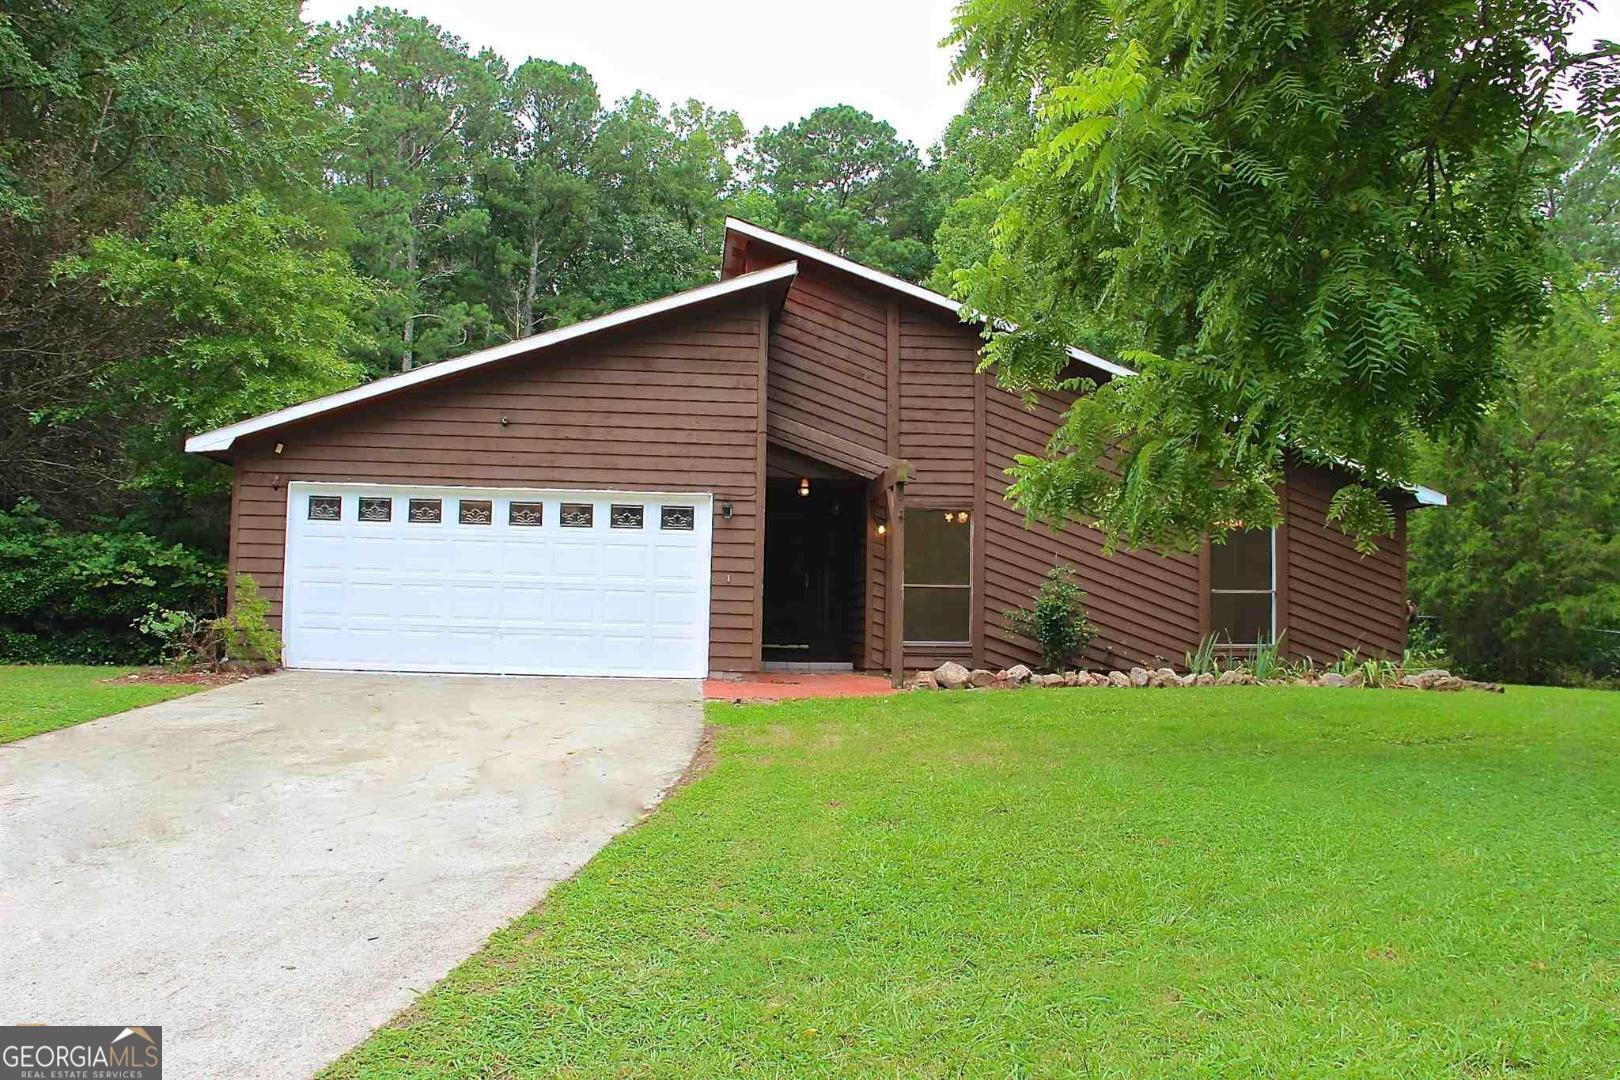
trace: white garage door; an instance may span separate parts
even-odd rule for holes
[[[701,677],[707,671],[711,504],[710,495],[312,484],[290,483],[284,609],[285,662],[289,667],[345,669],[527,674]]]

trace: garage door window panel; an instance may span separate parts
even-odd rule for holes
[[[358,519],[363,522],[378,523],[386,523],[391,521],[393,499],[388,497],[369,497],[361,496],[358,501],[359,506]]]
[[[610,517],[611,527],[615,529],[642,529],[644,522],[644,507],[637,505],[622,505],[616,504],[611,506]]]
[[[312,495],[308,497],[307,512],[308,519],[312,521],[341,521],[342,500],[340,496],[326,495]]]
[[[562,526],[566,528],[592,528],[594,523],[594,505],[586,503],[562,503],[559,518]]]
[[[438,499],[420,498],[410,498],[408,505],[408,521],[417,524],[436,524],[442,522],[442,501]]]

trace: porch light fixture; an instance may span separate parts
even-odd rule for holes
[[[879,510],[875,515],[875,528],[876,534],[880,537],[886,536],[888,530],[888,526],[886,514]]]
[[[807,497],[810,493],[810,481],[808,477],[800,477],[798,484],[798,494],[802,497]]]

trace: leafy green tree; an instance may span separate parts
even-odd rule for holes
[[[301,219],[275,211],[264,197],[253,194],[223,206],[207,206],[185,198],[161,214],[141,238],[113,232],[93,240],[86,255],[67,258],[57,268],[65,279],[91,278],[112,304],[145,323],[147,348],[106,364],[94,376],[87,401],[53,418],[63,422],[102,415],[117,418],[134,471],[133,485],[183,491],[216,491],[229,482],[229,475],[181,453],[184,436],[355,385],[362,370],[346,357],[360,338],[351,316],[369,300],[369,289],[342,254],[329,249],[321,235]]]
[[[1616,293],[1602,282],[1558,292],[1545,326],[1512,342],[1521,369],[1513,395],[1487,414],[1472,444],[1431,452],[1424,476],[1449,494],[1451,506],[1418,514],[1412,526],[1412,589],[1422,614],[1435,618],[1446,646],[1466,669],[1506,681],[1559,682],[1577,673],[1619,675],[1604,653],[1620,651],[1620,640],[1602,631],[1620,631],[1620,327],[1614,320]]]
[[[892,126],[848,105],[819,108],[798,122],[775,129],[764,129],[756,136],[748,163],[757,197],[748,201],[748,212],[763,218],[759,223],[855,260],[917,282],[926,277],[935,260],[929,245],[939,218],[929,176],[914,145],[899,139]]]
[[[118,421],[105,415],[50,422],[89,405],[107,367],[151,350],[158,327],[142,312],[118,308],[91,279],[61,279],[52,271],[61,258],[84,252],[91,238],[112,231],[137,236],[160,209],[185,196],[208,201],[230,200],[256,187],[284,203],[319,214],[321,163],[331,137],[306,77],[312,61],[308,33],[291,0],[84,0],[70,4],[16,4],[0,12],[0,441],[0,506],[31,495],[51,517],[77,527],[99,514],[125,512],[150,498],[124,488],[131,471]]]
[[[1330,516],[1366,544],[1392,524],[1376,492],[1387,477],[1411,474],[1420,438],[1466,436],[1511,383],[1503,340],[1542,315],[1550,266],[1544,245],[1543,198],[1550,178],[1542,131],[1562,74],[1602,64],[1571,52],[1565,33],[1577,5],[1566,0],[1494,0],[1472,5],[1307,2],[1155,0],[1113,5],[1087,0],[967,0],[955,22],[960,68],[1012,93],[1034,87],[1042,127],[999,191],[992,250],[959,279],[968,306],[1021,328],[990,340],[986,354],[1004,383],[1049,386],[1065,377],[1062,342],[1116,341],[1141,376],[1113,381],[1074,405],[1046,457],[1020,459],[1013,491],[1030,512],[1059,521],[1071,514],[1095,517],[1112,544],[1189,546],[1223,522],[1275,520],[1273,485],[1288,449],[1362,462],[1367,478],[1334,494]]]
[[[403,370],[484,344],[490,325],[489,286],[474,255],[486,241],[490,211],[475,198],[473,179],[507,136],[507,120],[500,108],[506,65],[491,52],[471,57],[464,42],[426,20],[382,7],[360,11],[337,26],[324,28],[330,47],[322,67],[322,104],[340,123],[344,139],[328,165],[337,197],[351,216],[350,252],[360,270],[388,286],[375,308],[375,366]]]
[[[1558,182],[1550,189],[1547,207],[1553,241],[1574,262],[1577,273],[1613,276],[1620,271],[1620,142],[1613,137],[1594,137],[1593,127],[1581,117],[1565,114],[1549,127],[1549,143],[1562,165]]]
[[[990,254],[991,233],[1000,205],[994,186],[1013,172],[1024,149],[1033,141],[1037,128],[1030,88],[1015,84],[978,87],[970,97],[962,112],[952,119],[932,155],[934,162],[934,185],[941,216],[932,244],[939,260],[925,284],[937,291],[948,294],[955,290],[954,271],[983,262]]]
[[[655,98],[638,92],[620,102],[600,123],[590,159],[597,194],[597,212],[587,256],[591,271],[579,280],[580,317],[643,301],[710,281],[717,270],[726,199],[735,175],[731,160],[746,140],[746,131],[736,113],[714,109],[694,99],[665,112]]]
[[[491,159],[477,196],[489,210],[501,286],[491,306],[503,313],[503,326],[513,338],[532,334],[541,326],[571,321],[580,302],[574,294],[577,280],[592,265],[586,256],[598,210],[598,195],[590,165],[601,108],[594,81],[582,67],[532,58],[514,70],[507,81],[502,110],[512,122],[503,151]]]

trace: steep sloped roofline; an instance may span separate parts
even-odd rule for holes
[[[725,226],[727,231],[758,240],[793,254],[801,259],[817,262],[948,311],[960,318],[963,312],[962,305],[941,294],[744,220],[728,217]],[[1067,352],[1072,358],[1113,376],[1129,376],[1138,374],[1133,370],[1076,347],[1068,347]],[[1422,506],[1444,506],[1449,504],[1446,494],[1419,484],[1399,482],[1395,486],[1410,493]],[[1354,471],[1366,472],[1359,464],[1341,458],[1337,464]]]
[[[802,258],[815,261],[945,310],[961,319],[964,306],[941,294],[855,262],[741,219],[727,217],[725,230],[765,242]],[[1112,376],[1125,376],[1137,374],[1133,370],[1071,345],[1065,349],[1071,358]]]
[[[789,262],[671,295],[548,332],[519,339],[450,360],[445,360],[190,437],[184,446],[188,453],[226,454],[240,438],[458,374],[511,357],[547,349],[645,319],[793,278],[797,271],[797,262]]]

